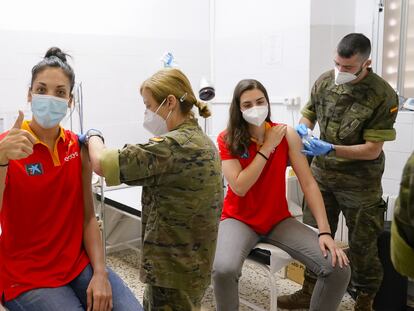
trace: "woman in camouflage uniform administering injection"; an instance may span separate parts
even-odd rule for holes
[[[147,144],[126,145],[122,150],[106,150],[99,133],[89,130],[86,137],[93,169],[97,173],[105,177],[108,185],[126,184],[143,186],[142,199],[142,254],[140,278],[146,285],[144,296],[144,310],[198,310],[205,290],[210,283],[211,268],[216,244],[218,221],[222,206],[223,194],[220,159],[213,143],[200,128],[190,108],[197,106],[201,116],[208,117],[210,113],[205,103],[197,100],[186,76],[177,69],[165,69],[156,73],[142,84],[140,91],[146,107],[144,127],[156,135]]]

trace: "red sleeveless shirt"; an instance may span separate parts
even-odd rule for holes
[[[233,192],[229,185],[224,203],[221,219],[232,218],[239,220],[246,224],[259,234],[266,234],[279,222],[291,216],[288,207],[286,197],[286,186],[285,177],[288,160],[288,153],[289,147],[285,136],[276,149],[270,156],[259,178],[256,182],[247,192],[244,197],[240,197]],[[245,155],[239,156],[232,155],[226,144],[225,137],[226,131],[219,134],[218,141],[219,151],[222,160],[236,159],[240,162],[242,169],[245,169],[254,159],[260,147],[252,141]],[[271,122],[271,126],[278,125]]]

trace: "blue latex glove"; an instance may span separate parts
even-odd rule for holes
[[[317,138],[314,138],[309,141],[309,144],[304,144],[305,149],[301,152],[303,153],[310,156],[315,156],[324,155],[328,153],[334,149],[333,144],[324,141]]]
[[[101,131],[100,131],[96,129],[89,129],[83,134],[77,134],[79,143],[82,145],[87,145],[90,137],[95,136],[97,136],[101,138],[102,142],[104,142],[104,138]]]
[[[302,138],[308,134],[308,129],[306,125],[302,123],[295,126],[295,128],[296,132],[298,133],[301,138]]]
[[[86,133],[82,134],[77,134],[79,143],[82,145],[84,145],[86,141]]]

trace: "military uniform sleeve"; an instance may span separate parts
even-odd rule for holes
[[[105,178],[106,184],[109,186],[119,185],[121,183],[119,173],[119,150],[104,150],[103,154],[102,154],[100,162],[103,174]]]
[[[315,82],[312,88],[310,98],[308,102],[301,111],[302,115],[309,120],[314,124],[315,124],[316,118],[316,112],[317,88],[317,82]]]
[[[104,175],[106,179],[106,183],[111,186],[121,183],[125,183],[131,185],[151,185],[156,183],[156,177],[173,169],[173,153],[171,149],[171,144],[167,138],[162,137],[159,141],[151,141],[147,144],[127,145],[122,150],[116,150],[106,151],[101,158],[101,164]]]
[[[413,153],[405,166],[401,183],[399,196],[394,214],[394,220],[392,224],[391,243],[391,257],[394,265],[397,271],[404,275],[414,278],[414,208],[414,153]]]
[[[394,91],[388,93],[374,113],[372,118],[368,122],[365,128],[363,135],[364,140],[369,141],[375,142],[390,141],[395,140],[396,136],[396,132],[393,126],[395,122],[397,116],[398,108],[398,97]]]

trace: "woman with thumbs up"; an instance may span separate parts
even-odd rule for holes
[[[0,174],[5,174],[9,159],[10,160],[17,160],[29,156],[33,151],[33,145],[35,142],[35,138],[28,132],[24,130],[21,130],[21,128],[24,116],[20,110],[19,115],[15,123],[12,128],[9,132],[7,136],[0,142],[0,168],[2,168]],[[4,184],[0,184],[0,190],[2,194],[4,190]],[[2,202],[2,198],[0,196],[0,202]],[[0,209],[1,211],[1,204]]]
[[[33,67],[31,83],[28,94],[33,116],[32,121],[25,121],[22,111],[11,129],[0,135],[0,222],[2,231],[0,237],[0,300],[10,311],[89,310],[99,311],[116,310],[142,310],[140,304],[118,276],[111,270],[105,267],[100,233],[94,211],[91,188],[91,171],[87,150],[81,149],[77,135],[59,125],[72,101],[72,91],[75,79],[74,71],[67,62],[66,55],[58,48],[50,48],[41,62]]]

